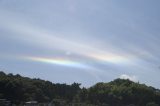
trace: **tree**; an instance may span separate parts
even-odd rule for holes
[[[4,72],[0,72],[0,99],[6,99],[17,105],[23,104],[24,102],[29,101],[35,100],[41,103],[51,102],[52,100],[56,100],[56,103],[63,104],[65,103],[65,106],[69,106],[69,104],[75,104],[78,106],[131,106],[159,106],[160,104],[160,90],[152,87],[149,87],[144,84],[136,83],[129,80],[119,79],[117,79],[108,83],[103,83],[103,82],[95,84],[96,85],[89,87],[91,88],[80,88],[80,84],[78,83],[74,83],[70,85],[64,84],[58,84],[60,83],[55,84],[51,82],[39,79],[33,79],[25,77],[19,76],[21,75],[5,74]]]
[[[150,102],[149,104],[148,102],[146,106],[160,106],[154,102]]]

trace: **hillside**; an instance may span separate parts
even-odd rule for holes
[[[42,80],[40,79],[32,79],[27,77],[23,77],[17,74],[18,75],[8,74],[3,73],[5,72],[0,72],[0,99],[5,99],[9,100],[14,104],[23,104],[27,101],[31,101],[33,100],[37,101],[41,103],[48,103],[52,101],[53,100],[58,100],[65,101],[63,104],[66,106],[71,103],[75,103],[78,105],[77,106],[81,105],[86,106],[160,106],[160,90],[156,89],[153,87],[149,87],[143,84],[136,83],[129,80],[119,79],[115,79],[115,80],[108,83],[98,83],[91,87],[87,89],[88,88],[80,88],[80,84],[78,83],[74,83],[70,85],[64,84],[55,84],[51,82]]]

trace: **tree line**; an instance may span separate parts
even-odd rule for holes
[[[147,86],[144,84],[142,84],[123,79],[116,79],[113,81],[106,83],[101,82],[96,84],[95,85],[88,88],[81,88],[79,83],[74,83],[70,85],[66,84],[52,83],[52,82],[39,79],[33,79],[26,77],[24,77],[18,74],[16,75],[11,74],[13,73],[7,74],[1,71],[0,74],[0,99],[5,99],[10,100],[13,104],[20,105],[24,104],[27,101],[37,101],[40,103],[48,103],[53,101],[58,103],[62,105],[63,104],[66,106],[70,104],[75,104],[75,106],[160,106],[160,90],[153,87]]]

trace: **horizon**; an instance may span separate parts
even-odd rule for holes
[[[160,20],[159,5],[160,1],[138,0],[131,1],[121,0],[108,1],[104,0],[100,1],[92,0],[84,1],[86,0],[72,0],[58,1],[54,0],[52,1],[44,0],[46,1],[38,0],[30,1],[20,0],[22,1],[14,0],[13,1],[7,0],[0,0],[0,65],[0,69],[6,73],[20,74],[20,75],[32,78],[38,78],[56,83],[63,83],[70,84],[74,82],[81,83],[83,87],[88,87],[97,83],[98,82],[108,82],[118,78],[129,79],[132,81],[143,83],[156,88],[160,88],[160,77],[159,79],[160,71],[160,52],[159,48],[160,42]]]
[[[106,82],[98,82],[92,85],[88,86],[82,86],[82,84],[77,82],[69,83],[64,83],[66,82],[62,83],[60,83],[56,82],[58,83],[47,80],[45,80],[41,78],[35,77],[30,78],[32,77],[30,77],[18,74],[9,73],[5,73],[6,72],[0,70],[0,72],[7,74],[6,75],[12,74],[14,76],[19,75],[23,78],[28,78],[33,80],[36,79],[46,81],[52,82],[50,83],[55,84],[62,84],[71,85],[75,83],[76,83],[80,84],[80,88],[87,88],[87,89],[94,86],[99,83],[109,83],[118,79],[123,80],[128,80],[134,83],[143,84],[148,87],[152,87],[156,89],[160,89],[158,88],[157,88],[153,86],[147,85],[144,83],[142,83],[138,81],[134,81],[128,78],[116,78],[110,81]]]

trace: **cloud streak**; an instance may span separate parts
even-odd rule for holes
[[[79,55],[92,59],[96,61],[96,60],[104,63],[105,62],[116,64],[127,63],[131,62],[129,57],[125,55],[125,56],[118,54],[106,51],[101,50],[95,47],[90,46],[89,43],[90,42],[81,44],[82,43],[74,41],[64,37],[68,35],[66,35],[62,37],[59,36],[62,36],[56,33],[52,33],[43,29],[36,27],[33,25],[22,22],[15,20],[11,20],[4,17],[3,18],[1,22],[2,27],[3,27],[17,34],[14,35],[13,38],[19,40],[17,41],[25,42],[30,45],[40,47],[42,47],[46,49],[51,50],[53,51],[55,48],[61,50],[65,52],[67,51],[72,52]]]
[[[39,2],[21,1],[11,1],[13,2],[3,1],[0,5],[0,51],[0,58],[7,62],[0,61],[0,64],[7,66],[9,62],[13,61],[18,65],[13,67],[17,67],[22,60],[23,69],[16,69],[19,70],[26,70],[28,73],[27,67],[31,66],[33,74],[36,67],[38,70],[47,69],[52,71],[53,67],[62,70],[70,69],[74,68],[78,74],[84,71],[90,74],[93,79],[107,81],[107,79],[111,80],[118,77],[127,78],[134,80],[138,77],[138,80],[146,82],[150,82],[149,77],[158,82],[160,72],[158,68],[160,61],[159,62],[160,53],[159,44],[160,40],[159,33],[159,19],[154,17],[159,17],[159,13],[155,12],[160,8],[155,6],[148,11],[148,5],[145,7],[140,7],[142,11],[137,11],[134,5],[138,6],[136,1],[130,4],[123,2],[116,3],[112,1],[84,1],[82,0],[78,1],[70,0],[65,2],[54,1],[50,2],[43,1]],[[33,63],[44,64],[44,67],[41,66],[35,67]],[[83,80],[83,74],[79,78]],[[45,70],[46,76],[49,73]],[[67,82],[68,78],[64,75]],[[155,3],[151,2],[149,5]],[[29,63],[29,66],[25,65]],[[63,73],[59,73],[61,76]],[[56,78],[59,80],[65,80]],[[145,6],[144,2],[143,6]]]

